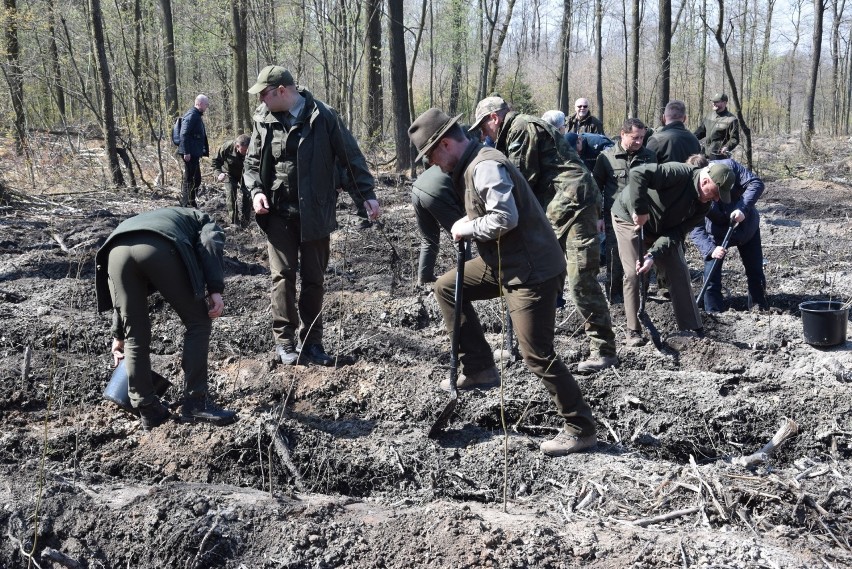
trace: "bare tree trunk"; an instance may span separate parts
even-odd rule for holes
[[[102,127],[104,134],[106,150],[113,183],[118,187],[125,186],[124,177],[122,173],[118,158],[116,128],[114,118],[114,106],[112,85],[107,57],[102,14],[100,0],[89,0],[90,19],[92,27],[92,44],[94,48],[96,59],[96,66],[102,94]]]
[[[413,147],[408,136],[407,131],[411,123],[411,117],[409,110],[405,46],[405,37],[403,0],[388,0],[389,33],[390,37],[390,67],[393,111],[395,118],[395,145],[397,160],[397,167],[398,171],[412,170],[414,156]]]
[[[448,109],[449,115],[453,116],[458,113],[462,76],[462,48],[464,38],[467,32],[467,28],[464,24],[466,2],[463,0],[452,0],[450,4],[452,28],[451,31],[452,40],[451,67],[451,82]]]
[[[506,39],[510,25],[516,0],[508,0],[507,10],[496,41],[494,48],[491,52],[491,65],[488,92],[494,92],[497,88],[497,79],[499,72],[499,57]],[[495,20],[496,22],[497,13],[495,9]]]
[[[419,24],[417,28],[411,62],[408,71],[407,85],[408,91],[409,117],[415,117],[413,85],[413,76],[418,54],[422,40],[422,37],[426,22],[427,4],[430,0],[422,0],[421,9],[421,15]]]
[[[731,66],[727,46],[727,39],[724,35],[724,0],[717,0],[719,15],[718,24],[714,31],[714,36],[722,54],[725,73],[728,78],[732,101],[736,109],[736,113],[739,123],[740,132],[743,134],[742,146],[746,155],[746,164],[749,169],[753,169],[751,135],[751,131],[742,112],[742,105],[739,96],[738,85]]]
[[[231,41],[233,76],[233,115],[232,120],[234,134],[241,133],[248,129],[251,123],[247,89],[248,89],[248,65],[246,48],[248,35],[247,30],[247,0],[232,0],[231,4],[232,12],[232,25],[233,35]]]
[[[772,19],[776,0],[766,0],[767,12],[765,18],[765,25],[758,67],[758,85],[757,91],[759,95],[755,104],[755,110],[753,124],[756,123],[759,131],[761,126],[767,127],[763,115],[763,109],[762,100],[771,98],[771,78],[767,77],[768,73],[767,70],[770,53],[770,48],[772,24]]]
[[[605,114],[603,90],[602,63],[602,25],[603,13],[602,0],[595,0],[595,23],[594,28],[595,42],[596,88],[596,107],[599,119],[603,124],[605,121]]]
[[[659,76],[657,84],[657,114],[661,116],[664,108],[670,97],[670,76],[671,54],[671,27],[672,21],[671,0],[659,0],[659,21],[658,30],[657,61],[659,68]]]
[[[702,109],[705,98],[706,88],[707,60],[707,34],[705,30],[702,30],[701,41],[701,45],[699,57],[698,76],[699,80],[698,91],[698,99],[695,108],[699,110]],[[707,0],[702,0],[700,16],[701,20],[709,28],[707,21]],[[697,119],[701,120],[701,116],[699,111]]]
[[[557,98],[557,108],[566,111],[572,108],[570,100],[569,85],[570,53],[572,0],[563,0],[563,13],[560,34],[560,60],[559,83]]]
[[[841,75],[840,66],[841,62],[840,49],[840,27],[845,6],[845,0],[835,0],[832,2],[833,12],[831,39],[832,79],[832,111],[831,134],[835,135],[839,134],[841,126],[841,117],[843,81]]]
[[[638,117],[639,113],[639,55],[640,17],[640,0],[633,0],[631,13],[632,25],[631,48],[631,79],[630,116],[634,117]]]
[[[366,56],[365,109],[368,145],[373,146],[382,135],[383,119],[382,53],[381,14],[381,0],[367,0],[365,4],[366,34],[364,46]]]
[[[48,42],[50,65],[52,72],[52,77],[51,84],[53,88],[52,92],[62,123],[66,124],[66,110],[65,93],[62,81],[55,27],[55,8],[54,4],[55,0],[48,0],[47,7],[48,33]]]
[[[800,28],[802,11],[802,6],[805,0],[798,0],[794,6],[794,23],[795,36],[790,53],[790,58],[788,66],[788,86],[786,98],[786,133],[792,133],[792,99],[796,70],[796,62],[797,50],[801,37],[801,32]]]
[[[163,55],[166,83],[164,92],[166,108],[166,112],[169,117],[176,117],[179,111],[178,105],[177,76],[175,61],[173,20],[172,13],[172,5],[171,0],[159,0],[162,14],[163,26]]]
[[[815,102],[821,50],[825,4],[824,0],[814,0],[813,35],[812,53],[805,102],[805,115],[803,119],[802,130],[802,142],[806,149],[810,150],[814,128],[814,116]]]
[[[496,32],[497,21],[499,10],[499,0],[494,0],[493,9],[493,14],[489,9],[489,0],[480,0],[481,12],[484,20],[481,25],[480,30],[484,25],[482,45],[483,43],[482,64],[480,72],[479,85],[477,95],[477,99],[479,100],[485,97],[489,90],[489,64],[492,59],[494,36]]]
[[[5,33],[6,61],[2,68],[9,88],[10,96],[15,115],[14,125],[15,129],[15,145],[16,151],[20,156],[24,153],[27,141],[26,118],[23,101],[23,82],[20,65],[20,46],[18,38],[18,17],[16,0],[4,0],[4,5],[7,15]]]

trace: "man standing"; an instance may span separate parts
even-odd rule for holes
[[[727,204],[715,201],[711,205],[704,222],[691,231],[690,238],[705,258],[704,278],[709,281],[703,298],[704,308],[708,313],[725,311],[725,306],[722,294],[722,264],[728,250],[720,246],[730,226],[735,223],[739,224],[732,232],[728,247],[737,246],[746,273],[749,307],[756,305],[763,310],[769,309],[765,291],[765,279],[758,211],[755,206],[764,190],[764,183],[759,177],[734,160],[727,159],[717,162],[731,168],[734,174],[734,181],[731,192],[731,203]],[[689,162],[699,166],[707,166],[706,159],[696,154]],[[718,266],[712,271],[715,260],[719,260]]]
[[[464,374],[459,377],[458,389],[495,387],[501,381],[492,359],[492,354],[471,301],[503,296],[506,300],[525,363],[543,382],[553,397],[559,413],[565,420],[564,429],[554,438],[541,444],[542,451],[549,455],[562,455],[588,449],[596,444],[595,427],[590,408],[584,400],[575,380],[554,350],[555,303],[566,264],[553,230],[521,172],[499,151],[468,139],[457,122],[461,115],[452,118],[434,107],[421,114],[409,127],[409,137],[419,152],[418,160],[423,156],[453,177],[453,184],[464,197],[466,214],[452,226],[454,240],[471,239],[476,240],[480,256],[466,262],[459,352]],[[436,280],[434,289],[447,329],[451,332],[454,313],[455,269]],[[442,388],[449,389],[449,380],[444,380]]]
[[[680,100],[673,100],[668,102],[665,108],[663,118],[664,126],[656,130],[647,143],[647,148],[657,155],[657,163],[662,164],[669,162],[684,162],[692,155],[700,152],[701,146],[699,140],[683,125],[687,119],[685,103]]]
[[[575,112],[568,120],[567,131],[577,133],[587,133],[604,134],[603,126],[601,121],[590,114],[589,103],[588,99],[584,98],[580,98],[575,101]]]
[[[381,213],[374,192],[374,181],[356,141],[335,112],[305,89],[297,87],[291,73],[281,66],[270,65],[263,69],[248,93],[258,95],[261,102],[253,116],[254,127],[245,164],[244,178],[251,195],[257,222],[266,234],[272,282],[271,301],[276,357],[285,365],[295,365],[299,358],[318,365],[333,366],[336,360],[326,353],[322,345],[323,327],[322,310],[324,294],[324,275],[330,256],[330,235],[337,227],[335,212],[338,182],[333,163],[337,159],[350,175],[372,220]],[[297,269],[301,278],[301,291],[297,303],[296,286]],[[302,343],[301,352],[297,352],[297,339]]]
[[[657,264],[665,270],[676,322],[680,330],[692,330],[700,335],[703,331],[701,319],[692,293],[690,273],[683,253],[683,242],[688,232],[703,221],[712,201],[719,200],[729,204],[734,175],[730,168],[720,163],[703,168],[680,163],[638,165],[630,171],[627,185],[617,197],[612,208],[613,224],[624,272],[624,306],[627,319],[626,345],[635,346],[644,345],[638,313],[640,278]],[[644,243],[640,242],[640,236],[644,236]]]
[[[229,222],[233,225],[239,224],[245,228],[250,218],[251,200],[246,189],[243,177],[244,158],[247,152],[250,140],[249,135],[241,134],[234,140],[222,144],[212,162],[217,181],[224,182],[226,195],[226,204]]]
[[[125,360],[128,378],[128,394],[131,405],[139,411],[143,429],[149,430],[160,425],[170,417],[169,411],[159,400],[152,385],[150,356],[151,326],[148,310],[148,294],[157,290],[174,309],[185,326],[182,361],[185,378],[182,418],[187,421],[202,421],[224,426],[236,420],[236,412],[222,409],[208,399],[208,348],[213,319],[223,314],[224,273],[222,260],[224,233],[207,214],[188,208],[165,208],[140,214],[119,224],[96,254],[96,284],[98,311],[113,309],[112,350],[116,366],[121,359]]]
[[[624,273],[619,255],[611,214],[613,204],[616,197],[626,185],[629,172],[634,167],[645,164],[656,163],[656,157],[654,153],[642,145],[646,130],[645,125],[638,118],[629,118],[622,125],[619,138],[613,146],[606,149],[599,155],[594,168],[594,178],[603,196],[603,218],[605,225],[606,293],[611,303],[623,302],[623,281]]]
[[[180,133],[180,142],[178,150],[178,154],[182,156],[185,164],[184,177],[182,187],[181,206],[197,208],[196,196],[201,180],[200,159],[209,155],[209,148],[206,130],[202,117],[209,106],[209,100],[206,95],[198,94],[195,100],[194,106],[187,111],[183,116]]]
[[[570,295],[584,321],[585,332],[590,341],[590,358],[578,365],[578,372],[594,372],[617,364],[615,338],[605,297],[596,278],[600,266],[599,229],[601,203],[600,194],[588,170],[574,151],[564,157],[557,151],[556,140],[560,136],[550,124],[537,117],[510,111],[505,101],[499,97],[487,97],[477,105],[472,130],[478,128],[495,141],[495,148],[503,153],[517,167],[545,210],[568,260],[567,276]]]
[[[728,97],[725,93],[717,93],[712,98],[713,111],[705,116],[703,122],[694,132],[695,136],[700,140],[704,139],[703,146],[703,154],[710,160],[720,160],[729,158],[733,150],[739,143],[739,128],[738,119],[727,109]]]

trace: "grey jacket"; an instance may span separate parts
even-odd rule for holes
[[[338,178],[335,174],[335,159],[346,170],[363,201],[376,199],[374,191],[374,181],[356,141],[334,110],[312,96],[306,89],[299,92],[306,99],[303,111],[294,123],[301,126],[297,150],[298,211],[301,221],[302,240],[309,241],[325,238],[337,228],[336,209]],[[254,125],[249,148],[245,159],[243,178],[252,198],[260,192],[266,195],[273,209],[268,215],[287,213],[275,210],[280,201],[276,193],[287,191],[281,184],[287,173],[277,167],[287,147],[287,129],[262,102],[255,111],[253,118]],[[263,228],[265,215],[257,215],[256,220]]]

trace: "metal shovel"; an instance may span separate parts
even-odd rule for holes
[[[696,304],[700,303],[705,293],[711,278],[716,271],[722,259],[714,259],[710,272],[704,282],[702,287],[696,298]],[[723,249],[727,249],[729,241],[733,232],[740,223],[736,222],[729,227],[723,239],[721,246]]]
[[[428,438],[437,438],[446,427],[458,403],[458,391],[457,387],[459,360],[460,329],[462,312],[463,292],[464,270],[466,254],[466,241],[461,239],[458,243],[457,262],[457,271],[455,283],[454,304],[455,308],[454,313],[450,366],[450,400],[440,414],[428,432]]]
[[[655,347],[658,351],[662,351],[663,347],[662,341],[659,332],[651,320],[646,311],[647,292],[646,283],[646,274],[640,275],[639,285],[640,287],[640,300],[637,315],[640,321],[648,331],[652,341]],[[639,238],[639,258],[641,262],[645,255],[644,244],[644,229],[640,227]]]

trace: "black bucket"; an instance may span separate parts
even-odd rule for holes
[[[112,375],[110,380],[103,393],[104,398],[117,404],[123,409],[132,413],[136,413],[139,411],[132,407],[129,399],[128,386],[128,376],[124,358],[119,363]],[[165,378],[152,370],[151,374],[154,391],[158,397],[162,397],[172,384]]]
[[[802,321],[804,338],[806,343],[816,346],[833,346],[841,344],[846,341],[849,308],[845,308],[841,301],[809,301],[799,304]]]

